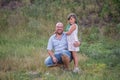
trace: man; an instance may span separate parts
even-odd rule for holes
[[[69,70],[67,69],[69,69],[69,64],[72,60],[72,56],[70,51],[68,51],[67,37],[65,33],[63,31],[63,24],[60,22],[59,21],[56,25],[56,29],[55,34],[52,35],[49,39],[47,48],[49,56],[49,58],[48,56],[45,60],[45,65],[49,67],[57,66],[61,64],[63,64],[65,69]],[[73,44],[76,46],[77,46],[81,45],[78,43]]]

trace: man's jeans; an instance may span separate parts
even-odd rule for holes
[[[62,50],[64,51],[57,52],[56,51],[54,55],[57,59],[58,61],[58,64],[63,64],[61,56],[63,55],[67,55],[68,57],[69,59],[70,57],[70,63],[72,60],[72,56],[71,52],[67,50]],[[51,57],[50,56],[45,59],[45,64],[47,67],[54,66],[54,63]]]

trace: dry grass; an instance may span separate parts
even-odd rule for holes
[[[18,56],[8,56],[5,58],[0,60],[0,64],[1,66],[0,67],[1,71],[5,72],[8,71],[13,71],[24,70],[28,71],[26,70],[33,70],[42,69],[42,68],[44,65],[44,60],[47,55],[47,52],[44,50],[40,50],[33,52],[30,56],[26,56],[21,58]]]
[[[40,76],[42,73],[42,79],[44,80],[44,77],[45,79],[47,75],[48,77],[56,75],[56,76],[61,75],[59,78],[64,79],[61,77],[65,75],[65,72],[58,67],[48,68],[44,65],[44,61],[45,59],[48,55],[46,50],[45,49],[41,49],[39,50],[33,51],[31,55],[32,56],[26,56],[22,58],[16,56],[12,57],[14,56],[9,56],[4,59],[1,59],[0,62],[1,67],[0,70],[1,68],[0,73],[0,79],[6,79],[6,77],[10,79],[8,80],[12,80],[12,79],[14,80],[14,76],[17,75],[14,73],[18,72],[18,73],[20,72],[21,74],[21,70],[24,74],[27,73],[28,73],[32,71],[32,72],[36,72],[41,73]],[[87,60],[87,57],[84,55],[82,55],[78,54],[79,60],[81,62],[83,62]],[[72,71],[73,67],[73,61],[70,65],[70,68]],[[68,72],[67,74],[69,74]],[[37,79],[36,77],[35,79]]]

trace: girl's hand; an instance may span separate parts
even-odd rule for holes
[[[81,43],[78,41],[76,41],[72,44],[76,47],[79,47]]]

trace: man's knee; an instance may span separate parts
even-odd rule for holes
[[[44,62],[44,64],[48,67],[49,67],[53,66],[53,62],[50,60],[52,59],[46,58]]]
[[[65,50],[63,52],[62,50],[62,55],[65,55],[70,58],[71,54],[70,55],[69,51]]]
[[[62,55],[66,55],[70,60],[70,63],[72,61],[72,57],[71,52],[67,50],[63,50],[62,53]]]

